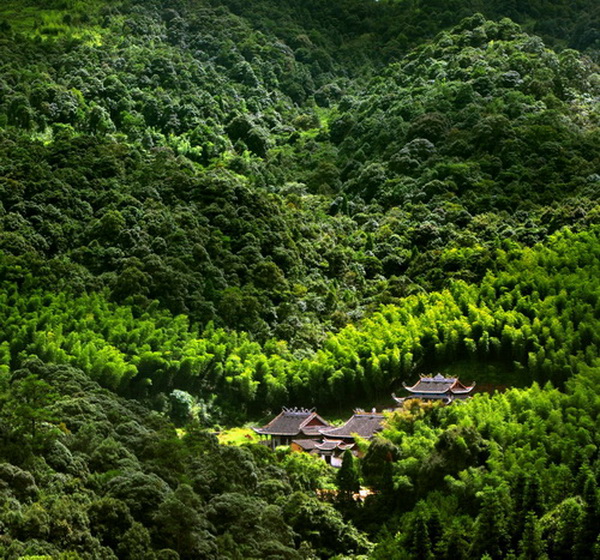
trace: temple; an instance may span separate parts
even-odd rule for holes
[[[333,427],[313,410],[283,408],[282,412],[269,423],[261,428],[253,428],[256,433],[271,438],[263,443],[272,448],[282,445],[290,445],[293,451],[302,451],[319,456],[329,464],[337,467],[341,466],[343,453],[348,449],[357,455],[355,440],[356,436],[366,439],[372,439],[376,433],[383,429],[384,414],[375,412],[365,412],[357,409],[351,418],[344,424],[338,427]]]
[[[253,428],[256,433],[262,436],[270,436],[269,446],[273,448],[282,445],[290,445],[294,439],[300,442],[315,440],[320,441],[322,437],[320,431],[321,429],[330,427],[329,423],[321,417],[313,410],[295,408],[291,409],[283,408],[281,413],[264,427],[260,428]],[[305,446],[310,447],[309,442]]]
[[[446,377],[440,374],[433,376],[421,376],[418,382],[414,385],[410,387],[403,383],[404,388],[410,393],[406,398],[399,398],[392,394],[394,399],[398,404],[402,404],[406,399],[414,398],[418,398],[426,400],[441,400],[446,403],[450,403],[456,400],[463,400],[470,396],[471,391],[476,387],[474,382],[468,386],[464,385],[458,378],[452,377]]]

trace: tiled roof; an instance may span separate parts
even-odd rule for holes
[[[437,394],[451,392],[449,393],[462,394],[470,392],[474,386],[467,387],[460,382],[456,377],[445,377],[439,373],[435,377],[427,376],[422,376],[416,384],[410,387],[403,383],[404,388],[412,393],[427,394]]]
[[[329,451],[334,449],[338,447],[338,445],[343,441],[341,440],[326,440],[321,443],[320,443],[316,446],[319,450],[324,451]]]
[[[292,443],[297,445],[303,449],[305,451],[310,451],[316,448],[318,444],[318,440],[312,439],[293,439]]]
[[[314,410],[300,409],[288,409],[284,408],[280,414],[264,427],[260,428],[253,428],[257,433],[265,435],[284,436],[297,436],[302,432],[307,435],[311,433],[319,433],[313,429],[312,423],[318,424],[317,428],[329,427],[329,423],[319,416]],[[305,426],[310,423],[312,426]],[[306,433],[303,428],[307,429]]]
[[[458,380],[456,385],[452,387],[451,392],[454,394],[463,394],[470,393],[473,389],[475,386],[475,382],[473,382],[471,386],[466,386],[459,381]]]
[[[328,422],[324,425],[322,424],[314,426],[306,426],[302,428],[301,429],[301,433],[307,436],[316,436],[320,435],[320,430],[322,430],[325,426],[329,426]]]
[[[371,438],[374,434],[382,429],[382,424],[384,420],[384,415],[380,413],[367,413],[362,412],[354,414],[344,425],[339,427],[322,429],[321,432],[324,436],[334,438],[352,438],[356,435],[367,439]]]
[[[321,443],[317,443],[315,447],[321,451],[330,451],[335,449],[339,449],[343,451],[352,448],[355,444],[349,444],[341,440],[332,440],[326,439]]]

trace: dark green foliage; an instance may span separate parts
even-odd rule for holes
[[[529,512],[526,517],[523,533],[519,546],[519,558],[525,560],[543,558],[545,558],[545,544],[542,539],[540,526],[538,520],[533,512]]]
[[[369,486],[382,491],[390,491],[392,486],[392,463],[398,460],[400,454],[398,448],[388,441],[382,440],[377,440],[371,445],[370,445],[362,462],[362,470],[365,482]]]
[[[91,504],[88,510],[89,521],[94,535],[104,545],[114,549],[122,539],[125,532],[131,528],[134,522],[128,506],[122,501],[109,497],[102,497]]]
[[[19,372],[20,378],[45,384],[53,398],[52,417],[45,417],[44,424],[55,428],[54,440],[42,443],[32,438],[21,439],[22,453],[13,454],[10,438],[0,439],[0,498],[0,521],[5,529],[0,544],[0,556],[11,559],[18,554],[46,554],[59,558],[61,552],[80,555],[63,558],[191,559],[196,558],[275,558],[302,559],[299,549],[314,541],[309,531],[299,536],[292,527],[299,521],[288,512],[285,517],[282,511],[293,498],[290,486],[277,496],[263,491],[287,480],[286,462],[277,463],[267,450],[218,446],[212,435],[192,428],[183,438],[178,437],[173,426],[163,417],[134,402],[124,400],[105,390],[71,367],[46,366],[38,362],[29,362],[33,373]],[[330,506],[322,504],[312,495],[303,495],[321,521],[323,540],[319,545],[340,553],[366,549],[367,541]],[[60,380],[69,379],[66,387]]]
[[[581,227],[595,220],[598,157],[595,65],[570,50],[558,55],[508,21],[494,22],[475,15],[387,68],[364,88],[347,76],[396,55],[416,39],[420,41],[435,29],[405,21],[421,15],[419,6],[352,1],[340,6],[296,6],[293,2],[273,7],[265,0],[249,9],[243,5],[191,7],[126,2],[87,21],[101,24],[96,40],[85,35],[84,11],[52,39],[38,26],[1,43],[5,77],[0,104],[7,125],[0,146],[3,213],[0,246],[36,275],[80,288],[107,287],[116,302],[132,301],[143,310],[154,298],[174,313],[188,313],[194,322],[247,330],[262,341],[272,335],[291,341],[295,348],[317,345],[327,328],[337,328],[382,303],[395,302],[419,287],[440,288],[449,277],[478,280],[495,264],[496,249],[507,236],[529,245],[566,225]],[[443,5],[426,8],[447,14],[436,20],[446,26],[478,5],[456,10]],[[317,112],[309,101],[313,93],[338,90],[326,111]],[[485,14],[504,15],[502,6],[489,5]]]
[[[473,542],[471,548],[471,554],[476,557],[481,557],[485,554],[494,559],[503,557],[508,547],[509,537],[509,516],[507,511],[506,496],[502,491],[490,489],[483,495],[480,512],[476,519],[474,528],[475,532]]]
[[[4,420],[14,431],[14,437],[29,436],[33,441],[37,439],[40,423],[50,421],[54,419],[48,406],[56,400],[57,395],[47,383],[37,378],[36,374],[30,374],[23,378],[19,378],[20,371],[17,371],[12,381],[7,400],[3,404],[3,413],[9,417]]]
[[[211,526],[202,515],[203,511],[201,499],[193,492],[192,488],[186,485],[180,485],[167,499],[163,501],[157,509],[153,520],[156,525],[161,528],[160,535],[161,544],[177,552],[182,559],[189,558],[210,558],[214,556],[216,547],[214,541],[214,537],[209,530]]]
[[[342,517],[332,506],[325,502],[321,502],[301,492],[296,492],[290,498],[283,511],[284,517],[296,533],[299,539],[306,539],[316,551],[318,557],[329,558],[334,555],[342,553],[344,549],[357,553],[366,552],[368,543],[362,535],[351,526],[349,531],[345,532],[343,540],[335,539],[334,535],[339,534],[344,524]]]
[[[360,491],[360,476],[355,458],[351,451],[348,450],[344,452],[342,464],[336,476],[336,482],[339,490],[343,493],[351,495]]]

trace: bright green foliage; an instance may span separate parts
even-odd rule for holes
[[[598,464],[598,435],[596,429],[600,400],[597,387],[590,391],[589,384],[598,382],[598,367],[573,377],[569,384],[569,390],[566,394],[547,386],[543,389],[535,384],[528,390],[514,389],[502,394],[477,396],[468,403],[439,409],[437,413],[415,418],[410,432],[404,429],[407,421],[402,411],[391,417],[383,435],[400,448],[400,455],[392,464],[393,484],[383,491],[385,499],[377,498],[376,505],[387,504],[387,515],[399,514],[399,520],[389,522],[389,530],[401,532],[393,539],[388,535],[385,546],[410,552],[410,558],[418,558],[423,550],[437,558],[469,558],[478,557],[503,558],[511,553],[520,558],[563,558],[584,556],[593,548],[597,535],[598,484],[596,475]],[[462,464],[456,472],[452,462],[440,461],[439,453],[448,448],[449,433],[454,440],[461,431],[465,446],[487,450],[471,456],[470,464]],[[432,541],[430,535],[435,525],[440,531]],[[464,460],[470,456],[465,449]],[[412,510],[417,496],[420,500]]]
[[[309,404],[330,404],[363,391],[372,398],[379,396],[392,384],[411,380],[415,369],[438,367],[456,360],[504,362],[506,370],[516,367],[520,384],[551,381],[561,386],[585,364],[592,366],[597,363],[598,334],[597,319],[600,246],[596,227],[577,235],[566,230],[552,237],[546,246],[498,253],[505,269],[495,274],[489,273],[478,287],[458,281],[442,292],[409,296],[395,306],[388,305],[361,323],[360,327],[350,326],[327,338],[322,348],[308,358],[297,359],[283,342],[269,341],[262,346],[243,333],[234,333],[210,327],[198,338],[185,315],[176,317],[152,307],[139,317],[133,307],[109,303],[103,294],[83,295],[77,298],[36,289],[22,296],[15,283],[5,282],[4,295],[0,296],[3,336],[7,342],[5,364],[18,364],[31,354],[47,361],[75,365],[105,386],[132,396],[157,398],[176,389],[190,394],[199,401],[188,406],[209,416],[215,392],[220,409],[242,405],[247,410],[260,410],[294,402]],[[5,275],[11,275],[12,268],[5,268]]]

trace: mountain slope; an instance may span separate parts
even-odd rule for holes
[[[0,522],[2,558],[247,559],[383,558],[387,559],[598,557],[598,298],[600,126],[597,6],[591,0],[518,3],[480,0],[443,2],[268,0],[37,1],[9,0],[0,7]],[[442,371],[490,387],[515,386],[505,394],[480,394],[462,407],[413,403],[389,418],[383,436],[361,445],[360,476],[372,492],[364,503],[355,503],[324,462],[280,448],[274,454],[261,446],[223,447],[205,429],[269,416],[283,406],[314,406],[339,418],[355,406],[389,405],[391,391],[430,371]]]
[[[494,264],[494,250],[506,236],[530,245],[565,225],[576,227],[594,220],[598,185],[598,67],[570,50],[558,55],[508,22],[491,23],[477,16],[415,51],[363,87],[346,79],[344,88],[331,81],[344,68],[338,61],[327,70],[304,59],[271,35],[253,31],[248,21],[210,7],[190,7],[187,20],[156,5],[155,9],[106,12],[99,45],[67,35],[41,42],[26,35],[14,35],[18,48],[7,42],[0,112],[6,121],[3,144],[4,222],[1,244],[5,251],[28,261],[58,257],[87,286],[107,286],[117,302],[132,297],[142,308],[155,298],[174,313],[187,313],[195,321],[251,331],[261,341],[273,336],[290,340],[295,347],[316,345],[327,329],[338,328],[372,308],[418,289],[441,289],[448,275],[476,281]],[[299,89],[303,100],[313,97],[321,106],[297,106]],[[471,247],[467,261],[455,260],[456,249]]]

